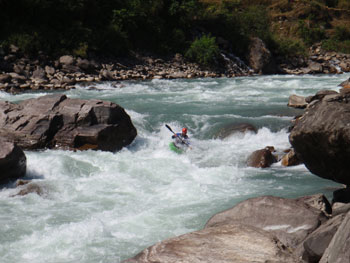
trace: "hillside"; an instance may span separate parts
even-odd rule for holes
[[[350,53],[350,1],[346,0],[281,0],[277,1],[261,0],[147,0],[143,1],[135,0],[128,1],[114,0],[83,0],[74,2],[67,0],[30,0],[0,1],[0,15],[3,21],[0,26],[0,54],[6,52],[12,44],[18,47],[23,53],[36,57],[39,51],[53,57],[68,54],[81,57],[102,56],[107,58],[126,55],[132,52],[148,52],[158,55],[172,55],[179,52],[191,60],[207,66],[216,64],[220,48],[245,59],[251,37],[259,37],[276,56],[285,57],[305,54],[313,43],[321,42],[324,49]]]

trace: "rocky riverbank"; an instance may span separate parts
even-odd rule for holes
[[[213,70],[201,68],[198,64],[187,62],[179,53],[171,58],[155,58],[151,56],[144,56],[136,54],[127,58],[109,60],[99,59],[100,60],[76,58],[70,55],[61,56],[56,60],[51,60],[46,56],[42,54],[35,59],[31,59],[22,55],[16,47],[12,46],[10,53],[6,54],[0,55],[0,89],[9,92],[20,92],[28,90],[36,90],[71,89],[77,84],[86,84],[92,86],[94,82],[107,81],[139,80],[160,79],[215,77],[228,76],[226,77],[245,76],[253,73],[240,59],[229,54],[223,55],[223,63],[220,68]]]
[[[177,79],[175,78],[230,77],[246,76],[254,74],[337,74],[344,72],[350,72],[350,54],[343,54],[323,51],[319,45],[313,46],[310,50],[310,55],[305,57],[301,56],[287,59],[283,58],[274,58],[263,42],[259,39],[253,39],[246,62],[230,53],[222,52],[220,63],[214,68],[209,69],[188,61],[180,54],[176,54],[172,57],[161,58],[147,55],[133,54],[127,58],[111,59],[85,59],[68,55],[62,56],[54,60],[41,53],[33,59],[23,55],[17,47],[12,45],[8,53],[0,50],[0,90],[15,93],[31,90],[73,89],[77,84],[84,84],[92,87],[94,82],[109,81],[118,82],[125,80]]]

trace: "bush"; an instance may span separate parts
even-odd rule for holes
[[[322,42],[322,48],[328,51],[342,52],[343,53],[350,54],[350,40],[342,41],[338,41],[334,39],[329,39]]]
[[[212,65],[217,63],[220,53],[218,45],[216,43],[215,37],[211,37],[210,35],[204,35],[200,38],[195,40],[187,51],[185,55],[187,58],[204,66],[212,66]]]
[[[272,46],[269,48],[274,51],[272,52],[276,55],[284,56],[285,57],[299,55],[305,55],[306,53],[306,49],[304,45],[301,41],[297,39],[285,38],[281,38],[273,37],[272,42]]]
[[[298,27],[298,31],[300,36],[306,44],[311,45],[316,42],[320,41],[325,38],[325,30],[321,28],[316,25],[315,27],[311,27],[311,26],[306,24],[305,21],[300,20],[299,23]]]
[[[334,39],[341,41],[348,40],[350,40],[350,29],[344,26],[337,26],[335,29],[334,35]]]

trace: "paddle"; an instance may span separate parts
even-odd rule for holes
[[[185,141],[180,137],[176,135],[176,134],[171,128],[169,125],[165,124],[166,128],[167,128],[178,138],[186,145],[191,149],[193,148]]]

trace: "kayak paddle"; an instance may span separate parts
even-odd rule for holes
[[[170,131],[178,138],[183,142],[181,143],[183,143],[189,147],[191,149],[193,148],[185,141],[180,137],[178,137],[174,131],[173,131],[169,125],[165,124],[166,128],[170,129],[168,130]]]

